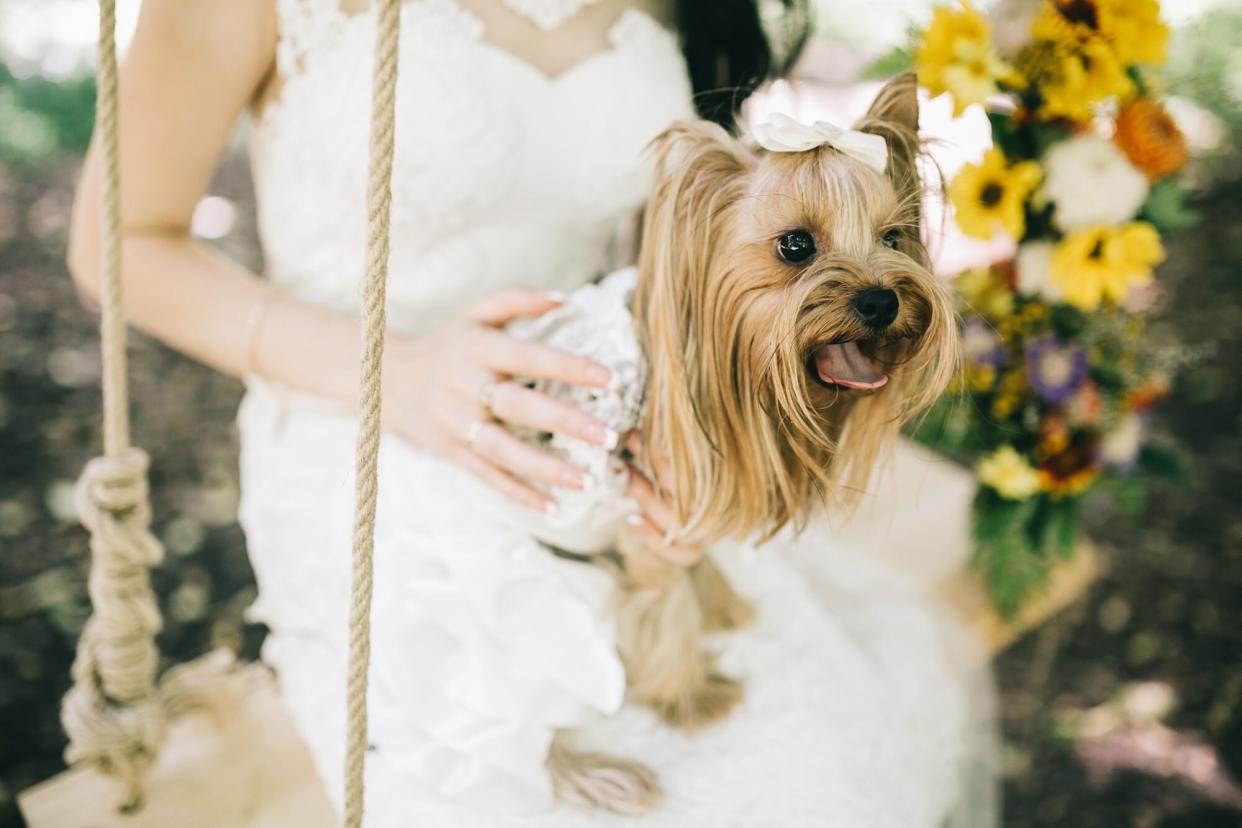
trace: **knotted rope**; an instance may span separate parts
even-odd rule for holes
[[[62,722],[71,741],[65,757],[71,762],[88,762],[121,780],[125,789],[124,809],[133,810],[141,801],[141,781],[158,753],[172,715],[218,700],[212,681],[231,666],[231,656],[220,652],[170,671],[154,692],[159,656],[153,641],[162,624],[147,570],[162,560],[163,549],[151,533],[146,454],[130,445],[124,308],[121,257],[117,68],[115,42],[115,0],[100,0],[96,119],[102,157],[101,212],[101,343],[105,455],[89,462],[75,490],[79,515],[91,534],[92,566],[89,587],[94,610],[80,637],[72,673],[74,684],[62,702]],[[400,0],[377,0],[377,13],[368,202],[369,233],[362,291],[363,348],[360,373],[360,422],[356,461],[357,474],[351,594],[345,783],[345,824],[350,828],[361,826],[367,723],[366,701],[370,652],[370,618],[381,406],[381,370],[383,354],[400,10]]]
[[[232,658],[218,653],[166,675],[158,691],[153,692],[159,657],[154,640],[162,621],[149,580],[149,568],[163,560],[163,548],[151,533],[146,454],[130,445],[125,326],[121,261],[117,70],[115,40],[115,0],[100,0],[96,119],[102,157],[101,212],[101,336],[104,456],[90,460],[76,486],[75,497],[79,517],[91,534],[92,562],[88,585],[93,611],[80,636],[71,675],[74,683],[62,702],[61,720],[70,741],[65,760],[90,763],[121,781],[124,789],[123,810],[134,810],[141,801],[141,781],[159,752],[171,713],[200,704],[215,694],[210,686],[197,683],[228,669]]]
[[[370,619],[372,592],[374,532],[377,496],[377,464],[381,426],[381,371],[384,346],[386,285],[389,251],[391,188],[395,130],[395,103],[400,25],[400,0],[377,0],[367,207],[369,230],[361,301],[363,344],[360,372],[359,423],[356,457],[356,489],[349,636],[349,659],[347,693],[347,737],[344,816],[346,828],[360,828],[363,813],[365,752],[367,740],[367,694],[370,653]]]

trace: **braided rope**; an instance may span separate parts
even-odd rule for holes
[[[121,267],[117,66],[115,40],[115,0],[100,0],[99,18],[96,120],[102,158],[101,207],[101,336],[104,455],[87,464],[75,490],[79,518],[91,533],[92,566],[88,586],[94,611],[80,637],[72,670],[74,684],[62,702],[62,722],[71,741],[65,755],[68,762],[86,761],[119,778],[124,786],[124,808],[136,807],[140,799],[140,783],[164,738],[165,722],[151,696],[159,657],[153,639],[162,624],[149,581],[148,568],[162,560],[163,549],[151,534],[146,455],[129,444],[126,344]]]
[[[163,549],[150,530],[147,454],[130,445],[125,324],[121,263],[120,180],[118,141],[118,78],[115,39],[115,0],[100,0],[96,123],[102,159],[101,204],[101,337],[104,455],[88,462],[74,490],[78,516],[90,533],[91,563],[89,590],[93,611],[79,639],[71,674],[74,683],[62,701],[61,720],[70,742],[65,754],[68,763],[86,762],[119,779],[123,787],[122,810],[135,810],[141,802],[141,783],[163,743],[171,713],[219,698],[218,687],[210,680],[231,667],[231,655],[218,653],[172,672],[154,689],[160,657],[153,638],[162,625],[148,570],[163,559]]]
[[[100,136],[103,175],[101,191],[102,252],[101,301],[101,341],[103,357],[102,385],[105,454],[115,457],[125,452],[130,444],[125,325],[121,271],[120,182],[118,123],[118,77],[115,36],[116,17],[114,0],[100,0],[100,23],[98,37],[96,128]]]
[[[391,186],[395,131],[395,103],[400,22],[400,0],[377,0],[377,10],[368,194],[367,199],[369,231],[362,294],[363,347],[360,374],[360,421],[356,458],[356,491],[350,615],[347,717],[348,727],[345,772],[345,827],[360,828],[364,803],[364,771],[367,736],[367,693],[370,652],[370,617],[372,593],[374,532],[377,496],[377,464],[381,425],[381,373],[384,344],[386,283],[389,249]]]

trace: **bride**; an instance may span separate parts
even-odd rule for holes
[[[401,462],[409,451],[458,465],[528,509],[547,509],[546,486],[584,487],[584,471],[515,439],[502,424],[567,434],[599,445],[616,438],[594,417],[506,378],[557,379],[592,389],[608,386],[609,370],[585,358],[506,335],[504,324],[556,308],[560,295],[632,260],[629,231],[651,183],[641,149],[671,121],[699,116],[724,121],[756,83],[778,71],[754,0],[408,0],[403,11],[393,196],[381,492],[375,606],[377,632],[388,618],[417,616],[419,623],[377,634],[373,655],[367,821],[371,826],[894,826],[990,825],[994,817],[979,696],[956,630],[901,573],[843,549],[823,517],[798,536],[786,531],[762,548],[727,543],[711,553],[758,608],[758,622],[717,642],[721,668],[746,680],[747,697],[729,719],[694,734],[671,730],[647,709],[621,704],[600,597],[514,583],[504,608],[437,591],[417,576],[418,531],[395,520],[404,499],[425,497],[437,483]],[[262,652],[338,808],[343,750],[349,504],[359,332],[356,312],[365,238],[364,195],[374,17],[365,0],[219,0],[211,4],[146,0],[121,76],[121,147],[126,309],[132,323],[188,354],[247,382],[240,412],[242,521],[260,592],[250,615],[271,629]],[[544,764],[556,716],[568,717],[583,745],[639,760],[658,771],[668,798],[641,819],[580,810],[554,800]],[[192,240],[188,223],[237,121],[247,113],[266,279]],[[91,148],[76,199],[69,258],[75,281],[88,296],[98,293],[98,152]],[[635,528],[670,561],[690,565],[705,550],[664,541],[670,510],[636,472],[629,491],[642,509]],[[539,640],[537,657],[512,658],[514,607],[539,610],[521,615],[523,643]],[[785,0],[794,58],[806,36],[802,5]],[[452,512],[467,537],[471,503],[453,502]],[[438,653],[439,675],[420,669],[428,653]]]

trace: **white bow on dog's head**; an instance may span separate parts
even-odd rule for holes
[[[804,124],[782,113],[772,113],[768,120],[754,127],[753,133],[759,145],[765,149],[774,152],[800,152],[827,145],[882,173],[886,168],[888,152],[887,143],[882,136],[842,128],[826,121],[816,121],[812,124]]]

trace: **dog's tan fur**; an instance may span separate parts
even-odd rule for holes
[[[817,504],[846,509],[856,500],[904,421],[927,407],[944,390],[957,361],[956,325],[948,293],[930,271],[920,236],[916,86],[908,74],[886,85],[857,129],[883,135],[889,147],[889,165],[883,175],[828,146],[797,153],[768,153],[708,122],[678,122],[653,141],[657,182],[645,212],[637,282],[632,308],[649,367],[643,442],[663,463],[652,472],[682,526],[680,537],[698,543],[757,535],[764,541],[788,524],[801,527]],[[725,716],[742,697],[741,684],[719,673],[700,643],[701,632],[734,628],[749,621],[754,612],[708,559],[687,570],[666,562],[631,535],[620,542],[622,595],[618,616],[618,639],[633,700],[651,705],[672,725],[694,729]],[[849,340],[865,341],[868,356],[890,376],[886,386],[861,393],[822,385],[810,378],[806,360],[819,344]],[[867,329],[849,304],[858,291],[878,285],[898,293],[899,315],[881,335]],[[798,228],[812,232],[818,252],[811,260],[794,266],[776,256],[776,238]],[[630,812],[636,804],[602,797],[594,804]],[[901,230],[896,251],[880,243],[889,228]]]

